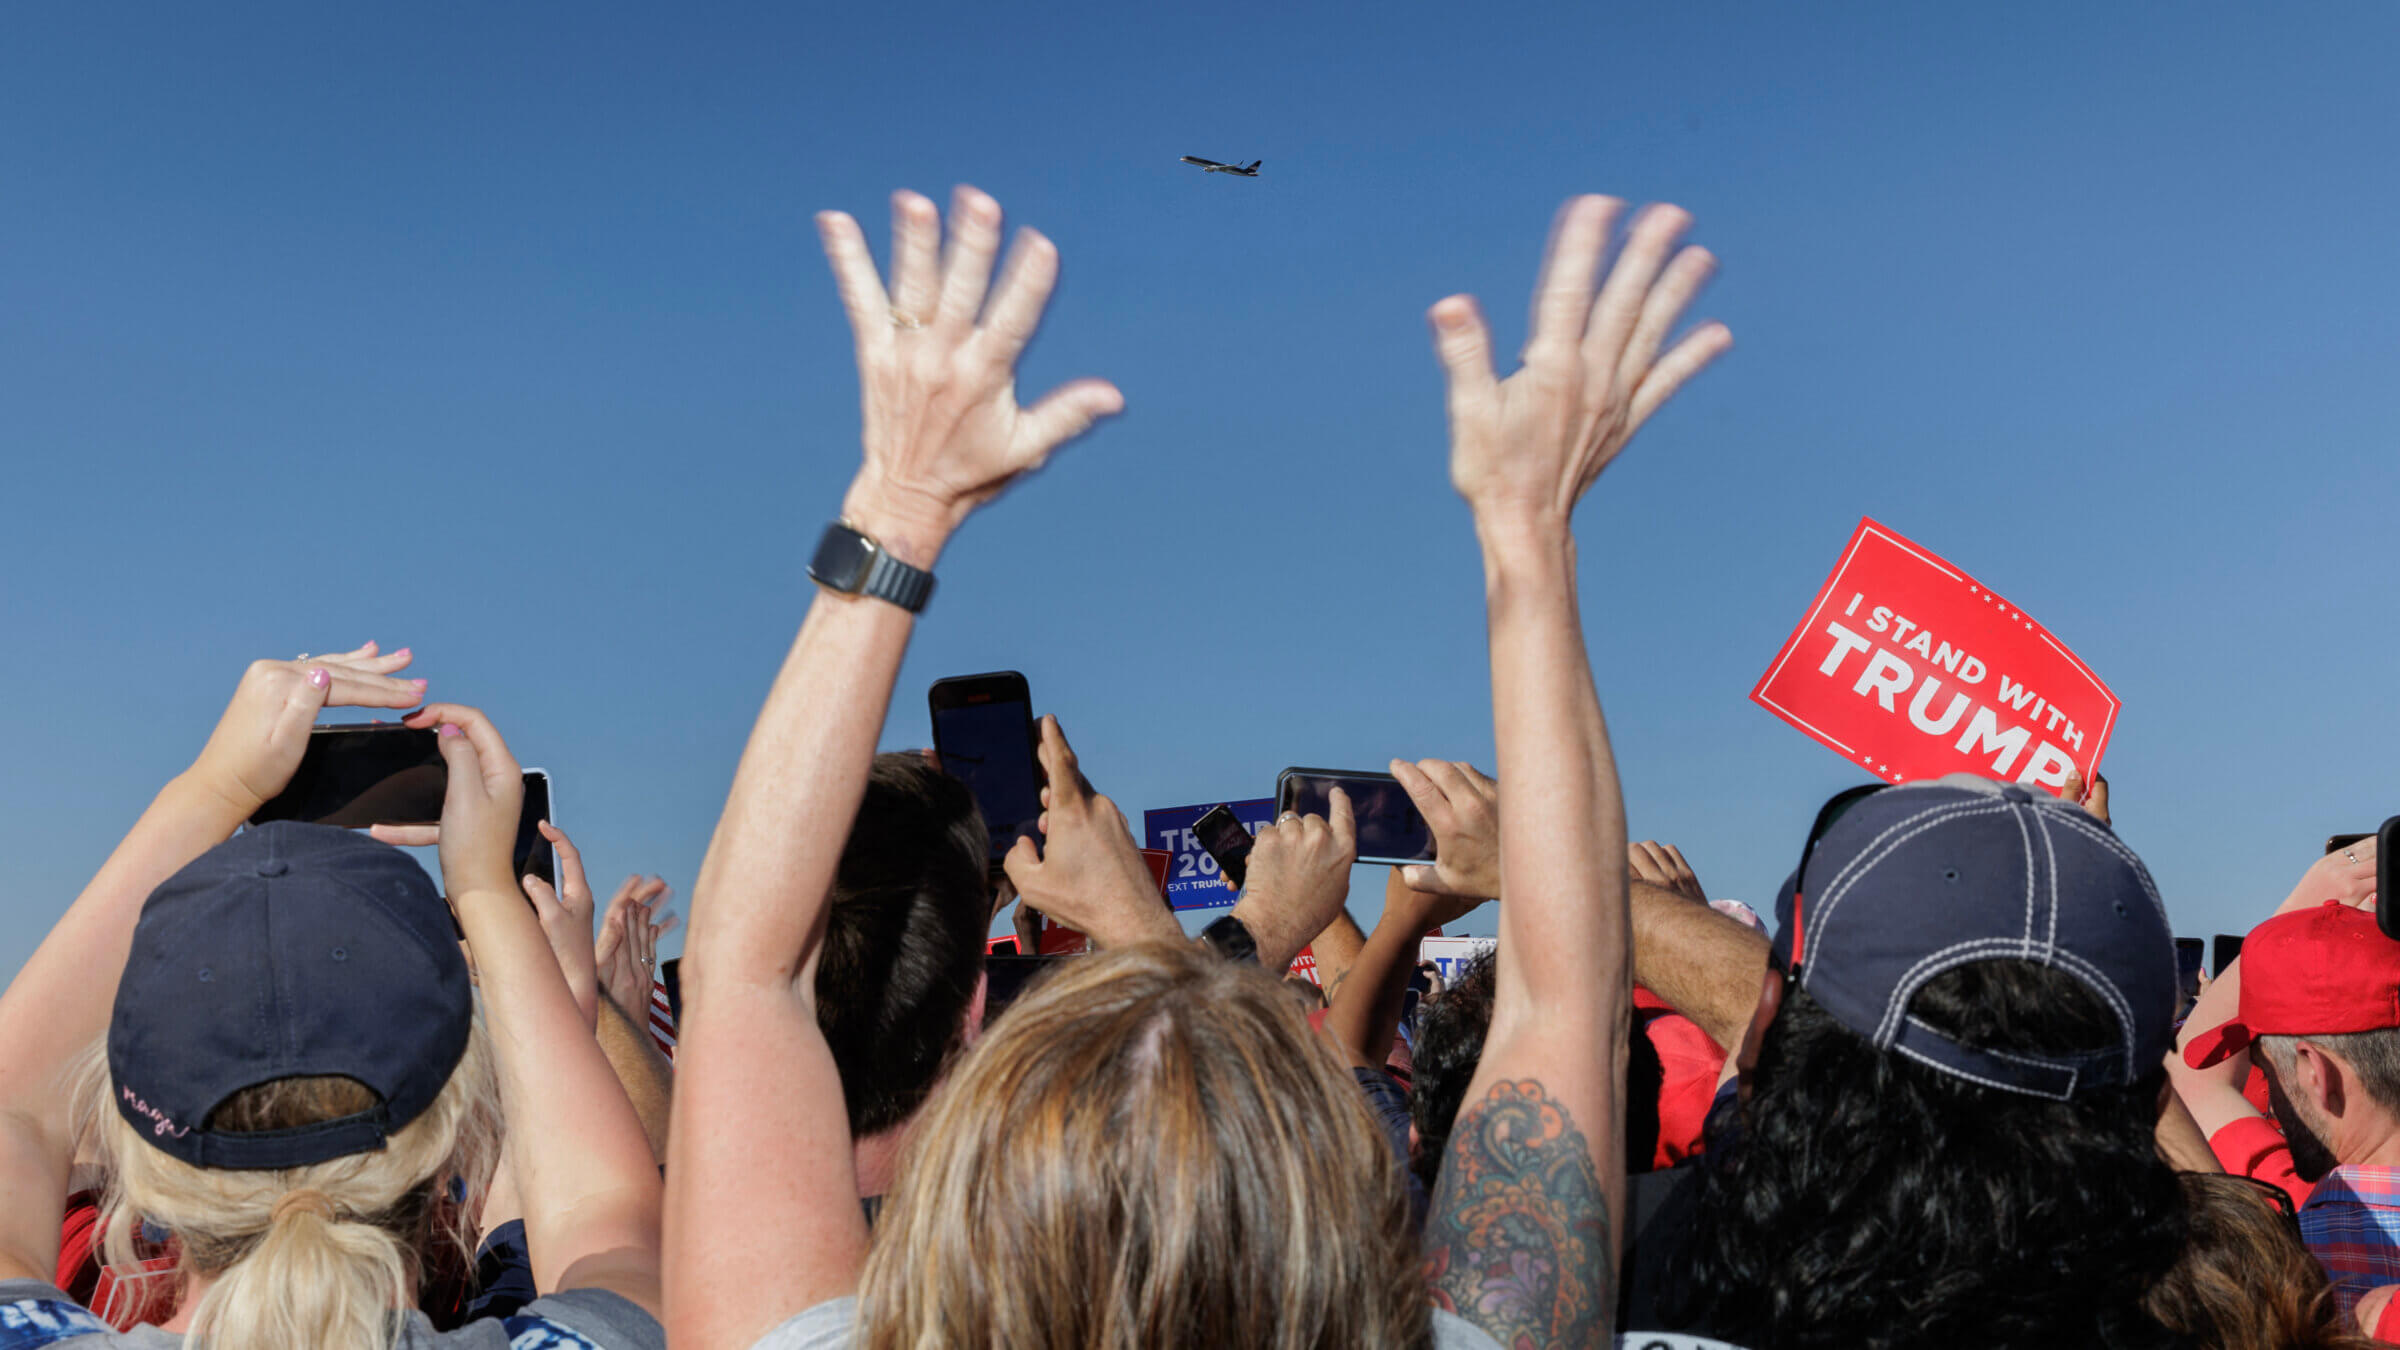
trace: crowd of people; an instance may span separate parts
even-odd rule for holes
[[[1438,758],[1392,764],[1438,841],[1435,862],[1392,871],[1371,933],[1346,911],[1356,841],[1347,801],[1261,829],[1231,919],[1194,942],[1165,907],[1121,813],[1087,781],[1057,718],[1041,719],[1042,838],[1018,840],[997,883],[974,795],[924,756],[874,746],[927,583],[953,530],[1122,401],[1094,379],[1018,406],[1013,372],[1057,277],[1054,247],[1025,231],[1001,268],[998,205],[962,188],[949,211],[899,193],[888,280],[847,215],[818,222],[857,343],[865,456],[813,569],[819,591],[765,700],[692,894],[673,1039],[651,1037],[660,881],[628,882],[595,941],[593,893],[563,833],[556,887],[514,874],[523,777],[498,724],[477,707],[429,699],[405,648],[255,662],[192,766],[163,787],[0,999],[0,1346],[692,1348],[1370,1347],[2351,1347],[2400,1334],[2400,947],[2376,929],[2373,840],[2319,858],[2184,1017],[2167,912],[2145,866],[2112,832],[2104,781],[2049,793],[1971,777],[1851,790],[1792,822],[1795,865],[1768,923],[1710,898],[1680,851],[1631,840],[1579,619],[1573,510],[1646,419],[1731,342],[1719,324],[1675,333],[1713,266],[1679,210],[1578,197],[1555,220],[1520,369],[1500,378],[1476,303],[1452,296],[1429,314],[1448,389],[1451,483],[1470,505],[1486,581],[1497,777]],[[436,734],[448,777],[439,827],[243,826],[293,779],[313,725],[334,707],[393,710]],[[1091,940],[989,1017],[986,940],[1007,893]],[[1435,992],[1411,998],[1421,938],[1484,903],[1497,906],[1497,946]],[[1309,947],[1322,992],[1280,978]],[[437,846],[439,884],[395,844]]]

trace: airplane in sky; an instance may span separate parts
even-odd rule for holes
[[[1201,167],[1207,173],[1224,173],[1249,177],[1257,177],[1263,160],[1253,161],[1246,165],[1222,163],[1198,157],[1186,155],[1181,157],[1181,162]]]

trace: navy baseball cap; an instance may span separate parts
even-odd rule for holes
[[[2103,823],[2079,807],[2019,785],[1959,774],[1920,783],[1851,790],[1831,800],[1820,814],[1801,862],[1778,896],[1774,958],[1827,1012],[1871,1043],[1985,1087],[2062,1100],[2093,1086],[2130,1084],[2159,1068],[2173,1041],[2177,980],[2172,930],[2156,887],[2140,859]],[[2109,1046],[2077,1055],[1961,1045],[1907,1012],[1914,995],[1931,979],[1958,966],[1994,959],[2021,959],[2066,972],[2084,984],[2114,1016],[2120,1032]]]
[[[473,1024],[472,987],[446,903],[425,870],[403,852],[343,828],[276,821],[244,832],[202,855],[159,886],[144,904],[115,1002],[106,1046],[119,1111],[150,1143],[182,1161],[203,1167],[248,1170],[287,1169],[377,1149],[436,1100],[465,1051]],[[233,1094],[274,1079],[345,1075],[372,1089],[380,1101],[365,1113],[284,1130],[249,1132],[210,1130],[208,1116]]]

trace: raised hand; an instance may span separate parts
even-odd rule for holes
[[[318,713],[327,706],[348,706],[402,709],[421,703],[428,681],[396,677],[414,658],[407,647],[384,655],[372,640],[351,652],[312,656],[304,654],[290,661],[260,660],[251,664],[191,771],[192,778],[236,808],[244,819],[288,786],[299,765]]]
[[[2086,812],[2105,824],[2112,824],[2109,803],[2109,783],[2105,776],[2095,773],[2087,789],[2081,768],[2070,768],[2066,779],[2060,788],[2059,795],[2062,800],[2083,806]]]
[[[603,989],[618,1008],[639,1019],[650,1004],[657,940],[674,926],[677,917],[670,912],[654,919],[672,899],[674,893],[662,877],[643,877],[637,874],[623,881],[605,911],[595,953]]]
[[[2378,841],[2371,835],[2352,844],[2323,855],[2311,864],[2288,897],[2277,907],[2276,914],[2314,908],[2332,899],[2353,907],[2374,910],[2378,897]]]
[[[1356,854],[1354,814],[1347,794],[1337,787],[1331,791],[1328,817],[1287,812],[1257,833],[1248,860],[1244,893],[1232,912],[1252,934],[1262,966],[1277,974],[1342,911]]]
[[[1690,220],[1680,208],[1657,204],[1638,214],[1614,267],[1595,297],[1593,280],[1623,203],[1608,197],[1582,195],[1564,204],[1555,222],[1534,300],[1532,330],[1519,371],[1502,381],[1493,373],[1490,332],[1473,297],[1457,294],[1435,303],[1429,314],[1447,377],[1453,484],[1484,523],[1564,525],[1575,504],[1643,422],[1688,379],[1732,344],[1723,324],[1705,323],[1661,354],[1666,338],[1716,265],[1707,250],[1691,246],[1669,256]]]
[[[1415,762],[1394,759],[1389,766],[1434,834],[1436,861],[1432,864],[1410,864],[1401,869],[1407,886],[1416,891],[1484,899],[1498,897],[1500,890],[1497,784],[1467,763],[1428,759]]]
[[[594,901],[580,855],[565,833],[545,820],[537,825],[543,837],[552,844],[558,860],[559,887],[528,873],[521,882],[588,1026],[597,1027],[598,972],[593,933]]]
[[[1702,904],[1708,903],[1708,899],[1689,863],[1675,846],[1658,844],[1654,841],[1640,841],[1629,845],[1629,868],[1633,876],[1651,885]]]
[[[862,394],[865,463],[844,505],[844,516],[890,546],[916,546],[921,567],[970,511],[1045,460],[1053,449],[1124,406],[1116,387],[1097,379],[1070,381],[1027,408],[1018,406],[1013,366],[1039,324],[1058,273],[1058,254],[1051,242],[1031,229],[1021,230],[996,286],[990,281],[1002,225],[999,205],[975,188],[960,186],[953,199],[948,250],[942,248],[942,221],[931,201],[910,191],[894,193],[892,274],[886,287],[855,220],[840,211],[819,214],[818,228],[853,330]]]
[[[411,728],[435,727],[447,769],[445,798],[439,829],[439,856],[445,890],[456,906],[469,894],[483,892],[522,894],[521,882],[513,874],[514,846],[523,799],[522,770],[491,721],[479,709],[453,704],[432,704],[403,719]]]
[[[1038,753],[1048,784],[1042,791],[1044,844],[1038,849],[1031,838],[1019,838],[1004,859],[1005,872],[1018,891],[1020,901],[1089,936],[1102,949],[1146,941],[1179,939],[1183,933],[1161,898],[1121,811],[1107,797],[1094,794],[1055,716],[1043,716]]]

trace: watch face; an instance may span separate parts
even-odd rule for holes
[[[863,535],[838,523],[827,527],[809,569],[811,579],[836,591],[856,593],[863,584],[872,562],[872,552]]]

